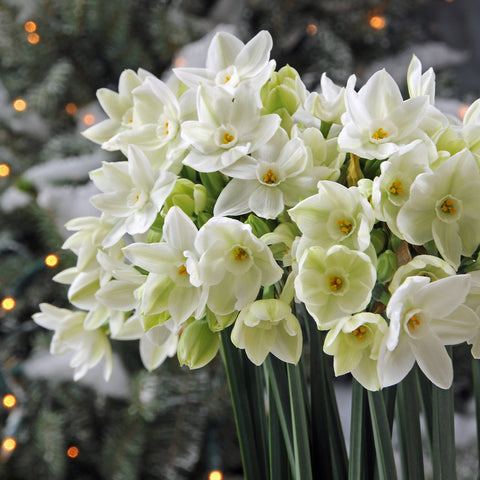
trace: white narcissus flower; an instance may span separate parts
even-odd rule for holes
[[[191,277],[192,273],[196,274],[196,253],[194,244],[197,234],[197,230],[191,219],[178,207],[172,207],[166,215],[163,230],[163,241],[158,243],[134,243],[122,249],[126,258],[136,265],[150,272],[142,289],[141,311],[145,314],[154,314],[168,311],[171,317],[172,329],[177,332],[190,316],[194,316],[198,318],[203,315],[205,304],[206,296],[203,288],[192,284]]]
[[[459,268],[461,255],[470,256],[480,244],[480,173],[472,154],[466,149],[449,158],[434,171],[420,174],[415,180],[410,189],[410,198],[402,207],[397,217],[397,224],[403,238],[413,244],[422,245],[433,239],[442,257],[455,268]]]
[[[320,329],[331,329],[341,318],[363,310],[369,303],[376,278],[376,271],[370,259],[365,253],[350,249],[341,245],[336,245],[327,250],[318,246],[309,247],[305,250],[299,263],[299,271],[295,281],[295,290],[297,298],[304,303]]]
[[[34,314],[32,319],[40,326],[55,331],[50,348],[51,353],[57,355],[73,352],[74,355],[69,365],[75,369],[74,380],[79,380],[92,368],[103,359],[104,363],[104,377],[107,381],[111,376],[113,365],[113,358],[109,340],[102,329],[90,330],[85,330],[83,326],[86,313],[56,307],[43,302],[40,306],[41,312]]]
[[[148,160],[138,147],[129,146],[129,161],[115,162],[104,162],[102,167],[91,172],[90,176],[96,186],[103,192],[92,197],[91,202],[98,209],[116,218],[117,222],[103,241],[103,247],[110,247],[119,241],[126,232],[132,235],[146,232],[154,222],[166,199],[174,187],[177,176],[170,172],[159,170],[154,172]]]
[[[189,87],[194,87],[201,85],[221,86],[231,92],[240,84],[247,82],[250,89],[258,92],[270,77],[275,67],[275,60],[269,60],[271,48],[273,44],[271,36],[268,31],[261,31],[246,44],[233,35],[226,32],[220,32],[215,35],[211,42],[207,53],[206,68],[194,68],[186,67],[173,69],[174,74]]]
[[[243,157],[258,149],[274,135],[280,124],[280,118],[277,114],[260,115],[260,109],[255,102],[255,91],[245,86],[241,86],[236,90],[234,95],[223,89],[216,87],[199,87],[197,95],[197,105],[198,121],[185,121],[181,127],[182,138],[191,146],[191,150],[183,161],[184,164],[202,172],[223,171],[224,168],[229,167]]]
[[[466,112],[463,121],[462,135],[468,149],[471,151],[475,158],[480,169],[480,99],[478,99],[472,103]]]
[[[158,367],[165,361],[167,357],[172,357],[176,354],[178,342],[178,337],[177,333],[172,331],[164,325],[153,326],[145,335],[143,335],[140,339],[139,349],[142,362],[147,369],[151,371]]]
[[[207,305],[212,312],[218,315],[226,315],[236,310],[240,310],[254,301],[261,287],[272,285],[282,277],[283,270],[276,263],[271,252],[266,244],[252,234],[251,227],[236,220],[225,217],[213,217],[200,229],[194,245],[200,256],[198,267],[198,285],[209,287]]]
[[[416,178],[419,174],[431,171],[429,167],[429,161],[428,150],[424,143],[416,141],[411,144],[401,148],[396,152],[386,161],[381,164],[381,175],[374,178],[373,182],[372,197],[372,202],[375,212],[376,218],[386,222],[391,231],[397,236],[401,238],[403,237],[397,225],[397,215],[401,208],[407,201],[410,195],[410,188]]]
[[[363,312],[341,320],[327,334],[323,348],[326,353],[334,356],[334,369],[336,377],[350,372],[356,380],[369,390],[377,390],[381,388],[377,372],[377,362],[380,345],[388,328],[387,323],[381,315],[367,312]]]
[[[355,92],[352,81],[347,84],[345,95],[346,112],[342,117],[343,128],[338,137],[338,144],[341,151],[352,153],[366,159],[384,159],[392,155],[402,145],[407,144],[418,138],[426,139],[426,136],[418,127],[426,112],[428,104],[428,96],[417,97],[404,101],[399,88],[393,79],[384,69],[375,73],[359,91]]]
[[[453,378],[452,361],[446,350],[444,345],[454,345],[471,339],[478,327],[479,319],[473,311],[463,304],[470,289],[471,278],[467,275],[458,275],[444,278],[431,282],[429,278],[417,276],[407,278],[403,284],[394,292],[388,304],[386,313],[390,321],[389,329],[380,348],[378,363],[378,374],[382,387],[397,384],[407,375],[416,361],[423,373],[436,385],[441,388],[449,388]]]
[[[246,307],[239,313],[231,334],[232,343],[238,348],[244,349],[249,359],[256,365],[262,364],[268,354],[271,353],[284,362],[296,364],[299,360],[302,350],[302,333],[300,324],[292,312],[289,304],[277,299],[262,299],[254,302]]]
[[[102,148],[110,151],[119,150],[122,146],[116,142],[117,135],[132,128],[133,122],[133,99],[132,92],[136,87],[140,86],[145,79],[153,75],[142,69],[138,69],[138,74],[128,68],[121,73],[119,80],[118,93],[103,87],[97,91],[97,97],[103,109],[108,114],[109,118],[89,128],[82,133],[85,137],[94,142],[102,145]]]
[[[348,188],[340,184],[329,181],[319,181],[318,186],[318,193],[307,198],[288,211],[289,215],[295,222],[306,237],[314,239],[316,244],[326,248],[339,244],[364,252],[370,244],[370,234],[375,220],[372,207],[356,187]]]
[[[300,138],[289,140],[286,133],[283,129],[279,129],[272,139],[259,149],[248,156],[241,157],[233,166],[223,169],[224,174],[234,177],[221,192],[214,207],[214,216],[236,216],[252,212],[265,219],[274,219],[281,214],[286,206],[295,206],[299,200],[316,192],[317,172],[304,144]]]
[[[427,95],[431,104],[434,105],[435,93],[435,74],[432,68],[430,68],[422,74],[422,65],[419,59],[413,54],[407,72],[407,84],[410,97],[411,98]]]

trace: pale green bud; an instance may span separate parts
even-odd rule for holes
[[[398,267],[398,261],[397,257],[394,252],[390,250],[387,250],[378,256],[377,269],[377,281],[381,283],[385,283],[391,280],[396,271]]]
[[[210,309],[206,308],[206,316],[209,329],[214,332],[218,332],[224,329],[232,324],[235,320],[237,318],[238,312],[236,311],[226,315],[220,315],[213,313]]]
[[[192,217],[200,212],[204,211],[207,207],[207,201],[208,199],[206,187],[200,184],[196,184],[185,178],[178,178],[171,193],[166,199],[162,214],[165,215],[172,206],[177,206],[183,210],[188,216]]]
[[[259,238],[266,234],[272,232],[267,222],[261,219],[254,214],[250,214],[245,223],[251,226],[253,234]]]
[[[181,334],[177,349],[177,354],[180,365],[186,365],[191,369],[201,368],[210,362],[216,355],[220,346],[220,335],[211,331],[208,325],[206,318],[202,318],[201,320],[197,320],[187,326]]]
[[[300,104],[300,100],[296,86],[296,80],[299,76],[298,72],[288,65],[273,73],[271,79],[262,87],[261,94],[262,103],[267,111],[271,113],[278,113],[277,111],[283,108],[287,111],[289,115],[293,115]]]

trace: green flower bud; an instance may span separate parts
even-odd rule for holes
[[[200,368],[209,363],[216,355],[220,346],[220,335],[211,331],[206,318],[202,318],[201,320],[197,320],[187,326],[181,334],[177,349],[177,354],[180,365],[186,365],[191,369],[195,369]]]
[[[193,182],[185,178],[178,178],[171,193],[166,200],[162,213],[164,216],[172,206],[179,206],[188,216],[192,217],[207,208],[207,189],[202,185],[193,183]]]
[[[278,113],[277,111],[284,108],[290,116],[294,114],[300,104],[300,99],[297,91],[296,80],[299,76],[298,72],[288,65],[273,73],[271,79],[262,87],[261,94],[262,102],[268,113]]]
[[[390,281],[395,273],[398,267],[398,261],[397,257],[394,252],[390,250],[386,250],[386,251],[379,255],[378,259],[377,268],[377,281],[381,283],[385,283]]]
[[[245,223],[251,226],[253,234],[257,236],[259,238],[263,235],[271,232],[271,230],[267,222],[266,222],[255,215],[251,213],[245,222]]]
[[[238,313],[237,310],[231,313],[226,315],[218,315],[214,313],[209,309],[207,308],[206,318],[207,318],[208,325],[211,331],[218,332],[224,329],[233,323],[237,317]]]

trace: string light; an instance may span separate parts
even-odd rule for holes
[[[2,448],[7,451],[11,452],[12,451],[16,448],[16,441],[14,438],[8,437],[9,438],[5,438],[2,443]]]
[[[306,32],[307,34],[312,36],[316,34],[318,30],[316,25],[314,24],[309,24],[306,29]]]
[[[27,106],[27,105],[26,101],[20,98],[18,98],[13,102],[13,106],[16,111],[21,112],[26,110]]]
[[[58,257],[54,254],[50,254],[45,257],[45,264],[49,267],[55,267],[58,263]]]
[[[375,29],[378,30],[384,29],[386,25],[386,21],[384,16],[379,15],[375,15],[371,17],[370,16],[369,22],[370,26]]]
[[[0,177],[7,177],[10,173],[10,167],[6,164],[0,164]]]
[[[458,116],[462,121],[464,119],[465,115],[469,108],[469,105],[463,104],[459,107],[457,114]]]
[[[186,66],[187,62],[185,58],[181,56],[180,56],[176,58],[175,58],[174,62],[174,66],[178,68],[178,67],[182,67]]]
[[[210,472],[208,479],[209,480],[222,480],[223,478],[223,476],[221,472],[217,470]]]
[[[67,456],[71,458],[76,458],[79,454],[79,450],[76,446],[72,446],[68,448],[67,452]]]
[[[72,102],[69,102],[65,107],[66,112],[70,115],[74,115],[77,111],[78,109],[76,104]]]
[[[4,396],[2,401],[3,405],[7,408],[11,408],[15,406],[17,402],[16,397],[12,394],[8,394]]]
[[[24,25],[24,28],[26,32],[31,33],[35,32],[37,28],[37,26],[35,22],[31,21],[27,21]]]
[[[38,44],[40,40],[40,36],[36,33],[29,33],[27,37],[27,41],[31,44]]]
[[[94,124],[95,122],[95,116],[92,114],[85,114],[83,118],[83,123],[88,126],[90,126]]]
[[[12,297],[7,297],[2,300],[1,305],[3,309],[9,311],[14,309],[16,303],[14,298]]]

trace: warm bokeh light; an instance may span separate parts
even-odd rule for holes
[[[5,438],[2,443],[2,448],[5,450],[9,451],[13,451],[16,447],[16,440],[13,438],[8,437],[10,438]]]
[[[72,103],[68,103],[65,107],[66,112],[70,115],[72,115],[76,113],[78,109],[77,105],[75,103],[71,102]]]
[[[21,112],[27,109],[27,105],[26,101],[20,98],[18,98],[13,102],[13,106],[15,110]]]
[[[30,33],[29,35],[28,33],[27,39],[30,44],[38,44],[40,40],[40,36],[36,33]]]
[[[369,19],[369,23],[371,27],[377,30],[380,30],[386,27],[386,22],[385,17],[378,15],[374,15]]]
[[[211,472],[210,473],[208,479],[209,480],[222,480],[223,478],[223,476],[221,472],[216,470]]]
[[[0,164],[0,177],[7,177],[10,173],[10,167],[6,164]]]
[[[79,454],[79,450],[76,446],[72,446],[68,448],[67,453],[68,457],[72,458],[76,458]]]
[[[444,0],[448,3],[451,3],[455,0]]]
[[[36,23],[32,21],[27,21],[24,25],[25,31],[29,33],[32,33],[36,31],[37,27]]]
[[[7,297],[2,300],[1,305],[3,309],[8,311],[13,309],[14,308],[16,303],[14,298],[10,297]]]
[[[183,67],[185,67],[187,62],[185,58],[181,56],[175,58],[174,62],[174,66],[178,68]]]
[[[464,119],[465,115],[469,108],[469,105],[465,104],[462,104],[459,108],[457,113],[458,117],[462,120]]]
[[[49,255],[45,257],[45,264],[49,267],[54,267],[58,264],[58,260],[59,261],[57,256],[53,254],[49,254]]]
[[[318,30],[316,25],[312,24],[309,24],[306,29],[306,33],[309,35],[313,35],[312,36],[316,34]]]
[[[92,114],[87,114],[83,116],[83,121],[85,125],[90,126],[94,124],[95,122],[95,116]]]
[[[17,402],[16,397],[12,394],[8,394],[4,396],[2,401],[3,405],[7,408],[11,408],[15,406]]]

